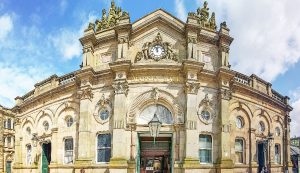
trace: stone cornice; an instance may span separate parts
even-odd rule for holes
[[[288,112],[292,111],[293,108],[289,105],[283,104],[285,103],[280,102],[277,100],[264,93],[252,88],[252,87],[241,84],[237,82],[233,81],[231,85],[232,89],[234,93],[239,92],[245,94],[249,93],[248,94],[257,97],[255,98],[260,98],[265,100],[269,103],[273,104],[274,106],[278,106],[284,110],[288,111]]]

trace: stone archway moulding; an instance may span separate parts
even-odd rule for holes
[[[176,99],[173,95],[165,91],[161,90],[157,88],[152,88],[154,89],[145,92],[140,95],[132,102],[129,110],[127,114],[127,123],[136,123],[136,116],[138,116],[145,107],[152,104],[161,104],[167,107],[171,112],[173,116],[174,123],[184,123],[183,111],[182,108]]]

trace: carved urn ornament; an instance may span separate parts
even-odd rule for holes
[[[171,47],[172,47],[170,43],[168,42],[163,42],[163,41],[161,36],[159,32],[152,42],[146,42],[142,47],[142,51],[138,52],[136,56],[135,61],[136,62],[143,60],[149,60],[151,59],[155,61],[159,61],[163,59],[169,60],[178,61],[178,57]]]

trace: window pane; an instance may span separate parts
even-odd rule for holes
[[[242,152],[243,152],[243,140],[241,139],[236,139],[235,142],[235,151]]]
[[[97,148],[98,146],[97,155],[97,162],[109,162],[111,157],[111,135],[109,134],[101,134],[99,135],[98,136],[98,143]]]
[[[212,143],[211,136],[207,135],[200,135],[199,142],[201,150],[202,149],[211,149],[212,147]]]
[[[211,150],[200,149],[199,152],[199,158],[201,163],[211,163]]]
[[[65,142],[65,150],[73,150],[73,139],[66,139]]]
[[[111,135],[109,134],[102,134],[98,135],[98,148],[106,147],[110,147],[111,145]]]
[[[243,163],[243,153],[241,152],[236,152],[235,154],[237,164],[238,163]]]

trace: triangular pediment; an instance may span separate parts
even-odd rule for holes
[[[162,23],[166,26],[168,26],[179,32],[183,32],[185,28],[185,23],[176,17],[162,9],[159,9],[155,11],[150,13],[134,22],[132,25],[132,32],[134,33],[144,29],[145,28],[146,28],[157,22]]]

